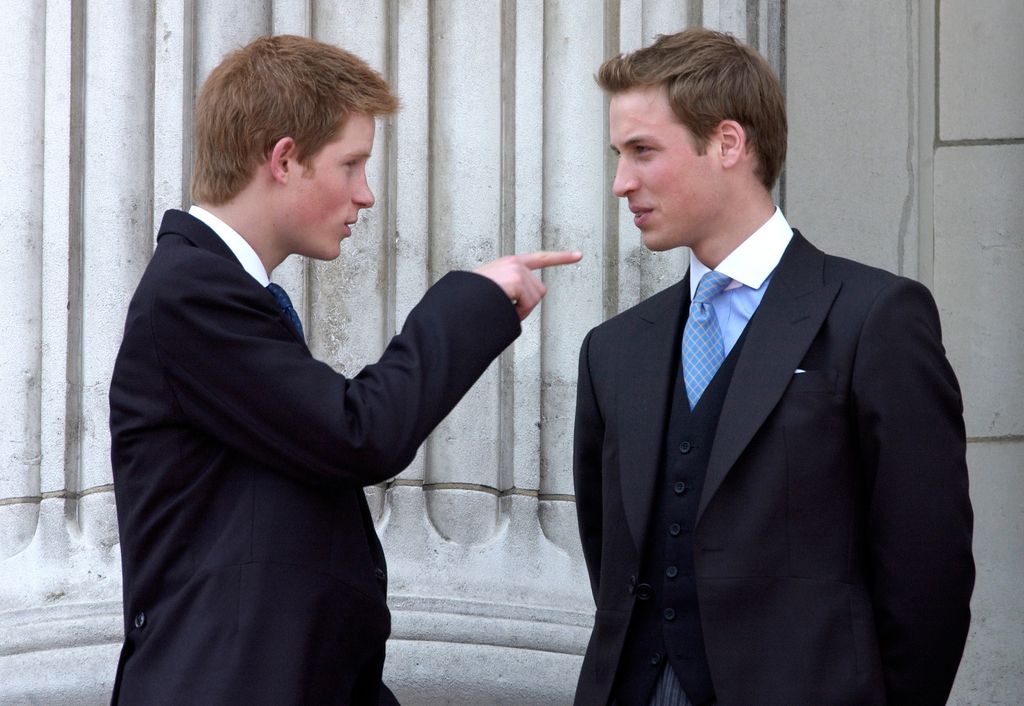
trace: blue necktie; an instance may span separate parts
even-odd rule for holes
[[[690,407],[693,409],[724,359],[724,345],[721,331],[711,299],[718,295],[732,280],[729,276],[711,270],[702,277],[690,307],[683,337],[683,375]]]
[[[290,320],[304,340],[304,333],[300,319],[287,294],[283,288],[274,282],[267,285],[267,289]]]

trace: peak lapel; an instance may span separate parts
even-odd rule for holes
[[[616,414],[619,421],[621,495],[630,532],[638,550],[642,547],[651,509],[670,404],[682,323],[682,313],[689,305],[689,274],[683,280],[638,308],[633,315],[638,317],[636,335],[624,341],[621,348],[622,356],[617,367],[621,372],[616,384]]]
[[[777,269],[757,311],[753,317],[724,402],[712,449],[697,517],[698,523],[708,504],[731,468],[778,402],[823,322],[840,288],[838,284],[825,284],[823,278],[824,255],[795,231],[793,238]]]

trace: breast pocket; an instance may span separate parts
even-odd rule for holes
[[[838,377],[837,370],[807,370],[800,372],[795,372],[787,389],[786,393],[812,393],[835,394]]]

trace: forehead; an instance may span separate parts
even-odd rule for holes
[[[611,98],[609,108],[609,124],[610,140],[613,147],[620,148],[624,145],[639,138],[673,140],[681,136],[687,136],[690,132],[680,122],[671,108],[665,90],[661,87],[639,87],[614,94]]]

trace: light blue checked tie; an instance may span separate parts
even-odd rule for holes
[[[304,334],[302,325],[300,319],[287,294],[281,286],[272,282],[266,287],[286,315],[294,325],[304,341]]]
[[[711,299],[718,295],[732,280],[727,275],[711,270],[702,277],[690,307],[683,337],[683,375],[690,407],[693,409],[724,359],[724,347],[721,331]]]

